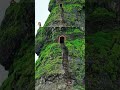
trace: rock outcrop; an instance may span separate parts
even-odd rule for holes
[[[5,69],[9,71],[9,74],[7,79],[5,80],[0,88],[0,90],[34,90],[34,52],[34,12],[34,1],[32,0],[22,0],[18,3],[15,3],[11,5],[7,8],[4,19],[1,25],[0,30],[0,62],[5,68]]]
[[[85,64],[84,60],[85,60],[84,56],[85,52],[84,53],[85,45],[85,41],[84,37],[85,25],[84,20],[85,22],[85,17],[84,4],[85,6],[84,0],[80,1],[79,0],[75,0],[72,2],[69,1],[71,0],[66,1],[60,0],[51,0],[49,4],[49,8],[50,14],[44,26],[39,29],[37,34],[36,36],[35,45],[36,53],[39,57],[37,61],[36,62],[35,68],[36,90],[83,90],[85,89],[84,85],[82,82],[85,75]],[[63,44],[66,46],[64,47],[61,47],[60,43],[65,43]],[[65,51],[65,47],[66,47],[67,48]]]
[[[87,77],[86,80],[86,89],[91,90],[119,90],[119,85],[120,85],[118,81],[120,77],[119,73],[120,73],[119,67],[120,65],[120,61],[119,59],[120,53],[118,53],[120,49],[120,40],[119,42],[120,36],[120,22],[118,18],[120,17],[120,13],[115,11],[120,9],[119,1],[117,0],[94,0],[90,1],[86,2],[86,42],[85,46],[86,45],[85,63],[86,67],[85,76]]]
[[[85,7],[84,9],[85,5],[85,0],[76,0],[72,1],[68,0],[69,1],[59,0],[61,1],[57,0],[59,1],[55,0],[51,0],[49,4],[49,10],[51,13],[48,18],[44,26],[51,27],[57,27],[61,26],[61,19],[60,17],[61,15],[64,20],[63,28],[64,26],[67,27],[79,27],[84,30],[85,30]]]

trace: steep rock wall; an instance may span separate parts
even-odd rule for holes
[[[57,27],[61,25],[60,22],[61,19],[60,18],[61,13],[59,12],[61,12],[60,8],[60,4],[62,4],[62,7],[64,11],[63,10],[64,22],[65,22],[63,26],[68,27],[81,27],[81,29],[85,30],[85,9],[84,11],[85,5],[85,0],[79,0],[69,1],[71,0],[66,1],[60,0],[62,2],[57,2],[57,0],[51,0],[49,4],[49,10],[51,13],[48,18],[44,26],[51,27]]]
[[[51,0],[49,4],[49,11],[51,12],[44,26],[39,28],[36,36],[35,43],[36,54],[40,57],[38,59],[36,62],[35,68],[36,90],[40,90],[38,89],[45,90],[49,90],[47,89],[56,90],[73,90],[77,89],[84,90],[85,88],[84,89],[83,79],[85,74],[84,53],[85,46],[84,31],[85,27],[84,26],[85,17],[84,4],[85,6],[84,0],[83,1],[75,0],[75,2],[71,2],[70,0],[66,1],[62,1],[62,5],[61,5],[54,0]],[[68,68],[70,72],[71,76],[71,82],[68,87],[66,81],[66,77],[62,62],[63,61],[62,52],[59,42],[59,37],[62,36],[62,35],[66,37],[65,44],[68,49],[69,53],[68,58],[69,67]],[[52,81],[51,79],[52,77]]]
[[[34,90],[34,1],[32,0],[22,0],[18,3],[15,3],[10,5],[6,11],[5,16],[0,28],[0,62],[5,68],[5,69],[9,71],[9,74],[7,79],[5,80],[0,88],[0,90]]]

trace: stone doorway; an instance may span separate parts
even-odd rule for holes
[[[64,43],[66,39],[67,38],[63,35],[62,34],[59,38],[59,42],[60,44],[64,44]]]
[[[60,4],[60,8],[62,8],[62,4]]]
[[[64,37],[60,37],[60,43],[64,43]]]

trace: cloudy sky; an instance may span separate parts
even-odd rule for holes
[[[48,9],[49,1],[51,0],[35,0],[35,25],[36,23],[35,27],[35,31],[37,34],[38,27],[39,29],[38,22],[41,22],[42,27],[43,26],[45,22],[48,17],[49,13]]]
[[[35,0],[35,34],[36,34],[39,27],[38,24],[38,22],[41,22],[42,27],[43,26],[48,17],[50,12],[49,13],[48,9],[49,1],[51,0]],[[38,58],[38,57],[35,53],[35,62]]]

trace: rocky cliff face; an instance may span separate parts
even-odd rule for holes
[[[22,0],[18,3],[14,3],[10,5],[6,11],[5,16],[0,28],[0,62],[5,68],[5,69],[9,71],[9,73],[8,77],[4,82],[0,88],[0,90],[29,90],[34,89],[34,69],[31,68],[34,68],[34,30],[34,2],[31,0],[30,1],[26,0],[27,1]]]
[[[49,4],[49,11],[51,12],[43,28],[42,26],[38,31],[35,42],[36,46],[36,52],[39,57],[37,61],[36,62],[35,69],[36,89],[37,90],[49,90],[47,89],[54,90],[84,90],[84,86],[83,82],[85,71],[85,67],[84,60],[85,60],[84,56],[85,52],[84,51],[85,47],[84,30],[84,19],[85,21],[84,14],[84,0],[83,1],[75,0],[75,2],[70,2],[70,0],[66,1],[58,2],[54,0],[51,0]],[[61,45],[60,45],[63,41],[60,41],[60,37],[64,38],[64,39],[64,43],[68,50],[68,55],[66,54],[66,50],[61,48]],[[67,65],[68,66],[65,66],[66,64],[67,63],[63,64],[63,57],[65,60],[68,59]],[[69,72],[69,76],[65,71],[66,67],[67,67],[67,71]]]
[[[51,0],[49,4],[49,10],[51,13],[48,18],[44,26],[54,27],[58,27],[62,25],[64,27],[81,27],[81,29],[85,30],[85,9],[84,11],[85,7],[85,0],[75,0],[73,1],[69,0],[65,1],[61,0]],[[65,20],[62,22],[65,22],[61,24],[61,19]]]
[[[120,49],[119,39],[120,37],[120,22],[118,18],[120,17],[119,12],[117,12],[115,11],[120,9],[120,5],[119,2],[116,0],[92,0],[91,2],[87,2],[86,5],[86,44],[86,56],[86,74],[85,74],[87,78],[86,81],[86,89],[93,90],[115,90],[119,89],[119,84],[120,86],[118,79],[119,81],[120,77],[119,73],[120,73],[119,69],[120,63],[119,59],[120,53],[118,53]],[[118,5],[119,4],[119,7]]]
[[[98,31],[107,30],[105,31],[110,31],[114,29],[114,27],[118,27],[120,22],[119,17],[120,19],[120,16],[119,11],[120,9],[119,5],[120,7],[119,1],[115,0],[103,0],[101,1],[97,0],[94,0],[86,2],[86,8],[87,6],[86,10],[87,14],[86,12],[86,26],[87,32],[85,33],[93,33]]]
[[[72,84],[71,88],[75,88],[72,90],[79,88],[77,89],[82,88],[82,90],[84,86],[82,83],[84,76],[84,69],[85,71],[84,64],[84,49],[85,47],[84,32],[81,32],[81,30],[77,28],[69,28],[65,27],[61,29],[62,30],[64,30],[61,35],[60,31],[61,33],[60,29],[58,26],[57,28],[53,28],[54,29],[55,29],[57,34],[54,35],[50,34],[46,35],[45,33],[46,38],[49,38],[47,39],[43,39],[41,40],[43,41],[39,42],[40,46],[42,42],[43,43],[40,49],[39,56],[38,60],[37,60],[35,68],[36,76],[36,89],[39,90],[40,88],[44,90],[47,90],[50,86],[51,88],[51,90],[59,90],[59,87],[64,88],[61,90],[66,90],[65,72],[63,68],[63,61],[62,52],[63,52],[60,45],[59,40],[59,36],[63,35],[64,34],[66,36],[65,45],[67,46],[69,54],[68,55],[69,66],[68,68],[71,75]],[[42,37],[40,36],[45,37],[40,34],[38,36],[37,34],[36,40],[41,38]],[[52,28],[48,28],[44,29],[44,26],[43,29],[46,32],[45,30],[51,30]],[[58,31],[60,32],[57,32]]]

